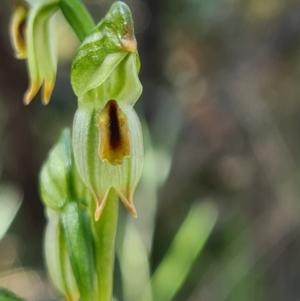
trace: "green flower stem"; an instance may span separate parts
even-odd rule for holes
[[[105,207],[103,211],[99,220],[93,222],[94,231],[95,237],[95,254],[96,268],[98,287],[98,301],[112,301],[113,281],[113,275],[115,255],[115,239],[117,226],[118,216],[118,211],[119,201],[116,193],[114,189],[111,189],[108,196]],[[94,212],[94,208],[92,214],[92,216]]]
[[[95,26],[95,24],[91,16],[86,8],[80,0],[61,0],[59,3],[60,8],[66,19],[75,32],[81,42],[83,41],[88,34],[92,31]]]

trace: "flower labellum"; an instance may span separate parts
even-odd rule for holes
[[[99,156],[102,161],[107,160],[113,165],[121,165],[125,157],[130,157],[130,144],[128,134],[128,127],[126,115],[124,114],[118,106],[118,103],[114,100],[109,100],[106,105],[99,115],[98,119],[99,135],[102,140],[99,144]]]

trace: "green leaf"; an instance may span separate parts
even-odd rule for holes
[[[12,292],[6,289],[0,287],[0,301],[24,301],[26,300],[22,298],[17,296]]]
[[[80,294],[82,301],[93,301],[97,300],[96,295],[97,293],[95,284],[94,269],[94,258],[92,236],[92,231],[90,227],[90,220],[87,212],[81,209],[77,203],[71,202],[66,205],[61,217],[63,230],[65,235],[67,248],[70,258],[72,268]]]
[[[75,0],[60,0],[59,5],[63,14],[68,22],[75,32],[78,37],[80,41],[83,41],[86,36],[91,32],[95,25],[93,20],[88,11],[81,1]]]
[[[193,206],[184,222],[178,232],[171,246],[163,260],[155,272],[151,280],[151,284],[153,295],[153,300],[158,301],[171,301],[182,286],[185,280],[188,275],[194,261],[199,254],[208,238],[215,224],[217,217],[217,210],[211,203],[201,203]],[[146,296],[143,301],[149,300]]]
[[[150,279],[150,270],[148,258],[147,253],[139,235],[133,223],[132,219],[128,219],[126,224],[124,236],[123,243],[122,245],[117,245],[117,253],[120,263],[122,277],[123,289],[124,301],[139,301],[143,295],[143,293],[148,295],[148,300],[152,300],[150,288],[147,292],[144,291],[148,284]]]

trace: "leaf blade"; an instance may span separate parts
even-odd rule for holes
[[[180,289],[189,273],[193,263],[205,244],[214,226],[217,219],[217,210],[211,203],[201,203],[193,206],[178,232],[171,245],[171,246],[163,260],[155,272],[151,280],[151,285],[153,293],[153,300],[158,301],[170,301]]]

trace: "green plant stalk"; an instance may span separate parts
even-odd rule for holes
[[[93,220],[93,228],[95,239],[95,261],[97,278],[98,294],[98,301],[112,301],[113,283],[113,276],[115,256],[115,240],[118,218],[118,210],[119,202],[118,197],[114,189],[111,189],[108,196],[105,207],[99,220],[97,221]],[[91,213],[94,213],[94,209],[93,207]]]
[[[70,25],[75,32],[80,41],[82,42],[88,34],[92,31],[95,26],[95,24],[91,16],[86,8],[83,3],[82,4],[80,0],[61,0],[59,3],[60,8],[63,14]]]

